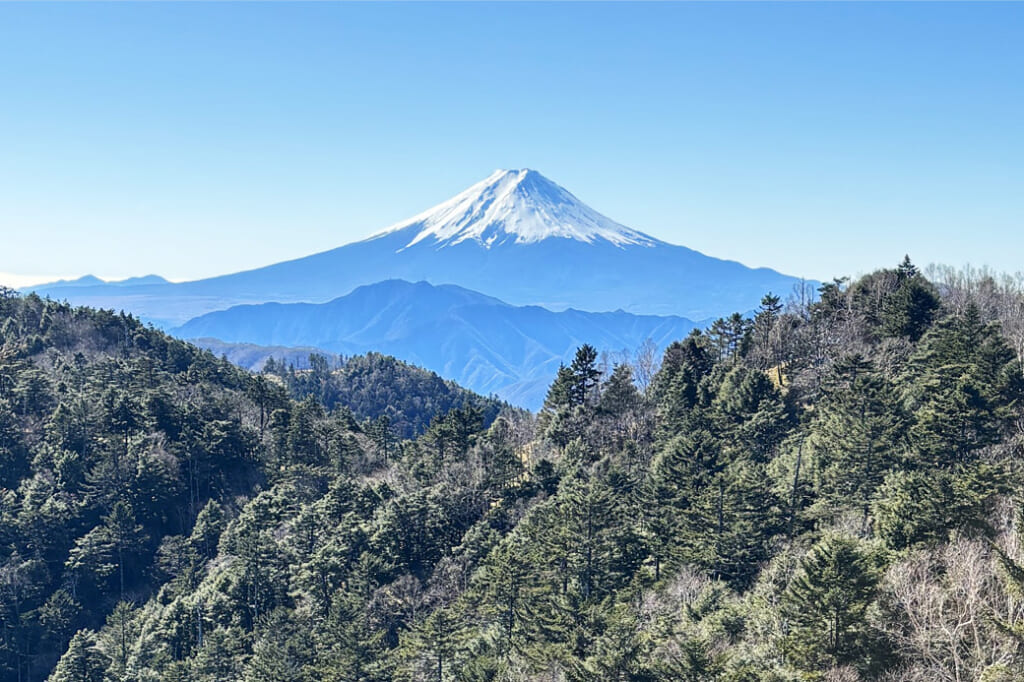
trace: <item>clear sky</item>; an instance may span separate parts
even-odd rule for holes
[[[622,4],[397,4],[1,3],[0,19],[0,274],[6,284],[89,273],[108,278],[155,273],[181,280],[236,271],[332,248],[365,236],[441,201],[499,168],[534,167],[613,219],[657,237],[714,255],[819,279],[896,263],[906,251],[919,263],[984,264],[1006,271],[1024,270],[1024,3]]]

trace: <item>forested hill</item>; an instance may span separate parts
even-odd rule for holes
[[[148,361],[111,335],[106,358],[86,362],[86,378],[106,367],[156,367],[126,372],[134,387],[166,374],[180,405],[231,405],[210,423],[237,423],[253,444],[248,458],[217,451],[232,466],[214,485],[154,503],[153,459],[184,468],[222,441],[216,430],[192,442],[180,416],[166,425],[96,416],[86,431],[48,427],[55,405],[23,407],[27,377],[8,384],[5,439],[26,451],[17,489],[4,493],[4,645],[8,679],[41,679],[56,651],[67,649],[50,678],[55,681],[158,680],[273,682],[373,680],[831,680],[977,680],[1007,682],[1024,676],[1024,508],[1021,504],[1020,444],[1024,390],[1024,296],[1014,282],[948,271],[932,283],[907,262],[856,281],[825,284],[816,300],[783,303],[768,295],[755,317],[731,316],[670,346],[657,372],[647,365],[602,369],[588,345],[559,374],[537,419],[508,413],[484,428],[480,410],[458,409],[434,420],[422,436],[399,444],[353,431],[351,423],[323,414],[315,395],[266,414],[240,387]],[[32,362],[60,391],[55,368],[60,352],[46,351]]]
[[[400,361],[393,357],[372,352],[339,360],[337,368],[332,368],[326,355],[314,353],[308,356],[309,369],[297,371],[293,365],[271,359],[263,366],[263,374],[277,378],[296,399],[313,398],[328,411],[340,406],[350,410],[359,421],[373,420],[377,428],[388,428],[400,439],[412,438],[423,433],[435,417],[457,409],[472,407],[480,411],[483,425],[489,426],[501,411],[512,412],[514,408],[495,398],[485,398],[429,371]]]
[[[45,680],[77,630],[97,630],[131,604],[143,604],[183,570],[197,571],[215,552],[221,529],[252,497],[283,479],[304,481],[307,472],[372,472],[397,451],[403,432],[423,432],[435,416],[440,429],[458,416],[475,429],[491,422],[502,406],[447,384],[434,375],[384,357],[356,358],[345,374],[281,370],[280,375],[255,376],[199,349],[145,326],[130,316],[69,306],[0,289],[0,680]],[[73,671],[68,679],[91,680]]]
[[[373,352],[347,357],[311,348],[264,347],[251,344],[226,343],[215,339],[195,339],[190,341],[236,364],[276,378],[296,400],[313,397],[328,410],[340,406],[350,410],[359,422],[381,420],[378,425],[387,424],[397,437],[410,438],[422,434],[436,415],[472,404],[483,410],[485,426],[491,424],[499,412],[514,408],[494,397],[484,397],[432,372],[385,355]]]

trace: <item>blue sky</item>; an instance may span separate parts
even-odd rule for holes
[[[567,4],[398,4],[2,3],[0,18],[0,283],[90,273],[110,278],[155,272],[179,280],[241,270],[323,250],[356,240],[439,202],[499,168],[534,167],[610,217],[652,235],[718,256],[815,278],[862,272],[898,261],[906,251],[919,263],[982,264],[1009,271],[1024,269],[1024,3]]]

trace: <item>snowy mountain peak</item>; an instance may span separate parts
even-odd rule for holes
[[[532,169],[499,170],[450,199],[422,213],[388,228],[374,237],[408,231],[410,238],[405,248],[421,243],[448,247],[471,239],[486,248],[496,245],[533,243],[552,238],[564,238],[590,243],[605,241],[620,247],[629,245],[654,246],[658,241],[613,221],[590,208],[565,189]]]

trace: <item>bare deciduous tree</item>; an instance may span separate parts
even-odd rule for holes
[[[907,682],[932,681],[966,682],[980,679],[986,669],[1017,662],[1018,644],[997,626],[997,622],[1020,623],[1024,617],[1021,604],[1009,596],[995,566],[994,558],[987,545],[979,541],[959,539],[940,549],[913,555],[891,568],[886,578],[887,612],[886,632],[909,663],[898,678]]]

